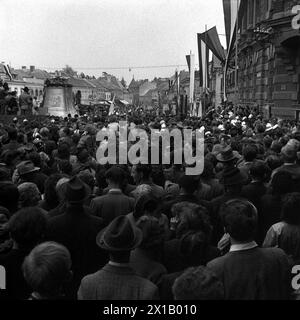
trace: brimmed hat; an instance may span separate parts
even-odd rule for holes
[[[242,185],[243,184],[247,181],[247,177],[241,173],[241,172],[238,168],[234,167],[232,167],[224,170],[222,177],[222,183],[226,186]]]
[[[142,241],[143,237],[142,231],[138,228],[129,220],[127,216],[119,216],[112,221],[108,226],[108,227],[99,232],[96,238],[96,242],[99,247],[105,250],[110,251],[130,251],[134,249],[139,246]]]
[[[21,176],[30,173],[35,172],[40,170],[40,168],[39,167],[35,167],[32,161],[28,160],[29,161],[24,161],[20,163],[17,167],[18,174]]]
[[[80,203],[84,201],[90,196],[91,192],[90,188],[84,183],[76,176],[72,178],[66,183],[66,185],[65,198],[67,202],[73,204]]]
[[[240,157],[237,151],[233,151],[231,147],[229,146],[225,148],[224,148],[216,157],[219,162],[224,162],[222,163],[229,162],[235,159],[239,159]]]

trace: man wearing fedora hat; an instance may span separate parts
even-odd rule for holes
[[[44,192],[44,184],[47,177],[44,173],[40,172],[40,168],[35,166],[32,161],[28,160],[24,161],[23,161],[17,165],[16,169],[13,175],[13,180],[17,182],[17,184],[20,184],[26,182],[30,182],[36,184],[41,194],[45,193]]]
[[[24,87],[23,91],[19,98],[19,105],[21,110],[21,114],[25,116],[26,115],[30,114],[31,109],[32,107],[33,101],[31,96],[29,92],[29,88],[28,87]]]
[[[78,300],[151,300],[158,299],[158,288],[150,281],[136,275],[134,271],[129,264],[131,250],[135,249],[141,244],[143,237],[142,231],[138,228],[129,220],[127,216],[119,216],[112,221],[107,228],[99,232],[96,238],[96,242],[99,247],[109,252],[110,260],[103,268],[98,271],[83,278],[78,293]]]
[[[96,246],[95,238],[99,231],[103,229],[103,223],[101,219],[92,215],[88,207],[84,207],[84,202],[89,196],[91,192],[88,186],[81,181],[76,175],[66,183],[65,192],[66,207],[64,213],[50,219],[49,221],[47,235],[48,240],[57,242],[62,244],[70,251],[72,262],[73,279],[68,290],[68,297],[75,298],[81,280],[84,276],[97,270],[107,262],[107,253]]]

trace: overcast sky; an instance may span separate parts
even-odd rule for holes
[[[150,69],[134,69],[134,67],[147,66],[186,65],[185,55],[191,50],[197,54],[197,33],[205,32],[205,25],[210,28],[216,25],[219,33],[225,34],[222,1],[218,0],[56,0],[0,0],[0,60],[17,67],[33,65],[51,71],[49,68],[59,69],[68,64],[78,71],[92,75],[99,76],[104,71],[114,74],[121,78],[123,75],[126,81],[130,81],[133,75],[137,79],[171,76],[175,71],[175,67]],[[126,67],[126,70],[104,70],[100,68]],[[224,47],[226,42],[224,36],[219,36]],[[97,70],[89,70],[84,68],[97,68]],[[179,69],[188,69],[184,66]],[[131,73],[128,67],[132,67]],[[196,58],[198,64],[198,54]]]

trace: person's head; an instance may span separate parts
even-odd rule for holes
[[[199,185],[199,181],[198,177],[192,176],[183,175],[179,180],[179,185],[182,193],[184,193],[190,195],[194,194],[194,193],[197,189]]]
[[[119,263],[128,263],[129,261],[131,251],[139,246],[142,241],[143,237],[142,231],[138,228],[131,222],[127,216],[117,216],[108,226],[108,227],[99,232],[96,238],[96,242],[99,247],[109,252],[110,257],[111,261]]]
[[[137,164],[132,167],[132,171],[131,173],[134,180],[138,185],[141,181],[149,180],[151,177],[152,169],[151,165],[141,164]]]
[[[212,230],[207,210],[203,207],[193,203],[187,202],[180,202],[182,203],[177,203],[172,206],[171,211],[177,222],[176,229],[176,238],[180,238],[191,231],[195,232],[202,231],[207,235],[207,239],[209,238]]]
[[[70,156],[70,146],[66,143],[60,143],[57,150],[58,151],[57,154],[60,159],[69,160]]]
[[[258,151],[257,146],[253,144],[247,144],[243,149],[243,155],[244,159],[246,162],[250,162],[254,161],[257,157]]]
[[[240,194],[242,187],[245,183],[247,179],[245,176],[238,168],[234,167],[228,167],[224,169],[222,176],[221,181],[224,185],[226,192],[234,194]]]
[[[113,166],[106,172],[105,177],[108,184],[108,185],[113,186],[115,186],[119,188],[122,188],[125,178],[125,174],[124,170],[119,167],[115,166]]]
[[[80,171],[77,175],[78,178],[87,185],[88,185],[92,192],[93,189],[94,191],[95,183],[96,181],[94,176],[91,172],[87,170],[82,170],[84,171]]]
[[[139,247],[146,250],[156,249],[161,247],[164,241],[164,231],[162,227],[160,225],[158,219],[152,216],[147,215],[143,215],[145,216],[140,217],[136,224],[137,227],[142,231],[143,235],[143,239]]]
[[[71,267],[72,262],[70,254],[67,248],[60,244],[53,242],[45,242],[33,248],[33,249],[25,259],[22,267],[25,280],[34,292],[38,293],[44,298],[54,298],[60,295],[64,284],[70,280],[72,276]]]
[[[271,155],[267,157],[266,162],[266,163],[271,170],[272,171],[280,167],[283,163],[282,159],[277,155]]]
[[[299,213],[300,203],[300,193],[291,193],[289,194],[288,194],[283,198],[281,212],[281,216],[282,220],[289,224],[296,225],[300,225],[300,217]]]
[[[58,169],[59,173],[64,174],[70,176],[71,176],[73,169],[73,168],[70,162],[68,161],[70,160],[62,160],[58,161]]]
[[[86,163],[90,158],[90,156],[87,150],[88,149],[81,149],[78,153],[77,155],[78,161],[82,163]]]
[[[158,202],[156,198],[153,197],[151,193],[146,193],[139,196],[136,201],[134,210],[133,215],[136,220],[142,216],[145,215],[155,215],[156,211],[158,207]]]
[[[11,181],[4,181],[0,182],[0,206],[7,208],[10,212],[12,214],[16,211],[18,207],[19,193],[17,186],[12,183]]]
[[[204,266],[188,268],[183,274],[176,279],[172,288],[173,295],[175,300],[224,300],[225,296],[225,293],[223,284],[211,270]]]
[[[249,173],[252,179],[255,180],[263,182],[267,180],[268,179],[268,175],[270,170],[267,166],[264,161],[258,160],[257,160],[253,162],[250,167]]]
[[[292,175],[290,172],[284,171],[279,171],[273,176],[271,184],[272,188],[272,191],[273,195],[278,195],[278,196],[292,192],[293,188]]]
[[[20,210],[10,219],[8,223],[8,227],[11,237],[20,249],[20,247],[28,248],[32,248],[43,240],[46,231],[47,225],[47,219],[45,215],[40,208],[36,207],[28,207]]]
[[[295,163],[297,159],[297,150],[294,146],[290,145],[286,145],[281,149],[281,153],[285,163]]]
[[[11,141],[16,141],[18,136],[18,132],[17,129],[10,127],[7,130],[8,135],[8,139]]]
[[[51,206],[51,208],[55,208],[59,203],[59,199],[58,195],[56,191],[56,186],[57,182],[64,176],[61,174],[52,174],[46,179],[45,184],[45,189],[44,198],[48,206]]]
[[[91,193],[91,189],[80,179],[76,176],[74,176],[66,183],[65,190],[65,198],[66,202],[70,205],[83,205],[83,203],[87,200]]]
[[[257,214],[257,210],[253,204],[246,200],[237,199],[235,200],[231,200],[226,203],[221,207],[220,211],[226,233],[228,233],[233,241],[240,243],[246,243],[254,240],[256,230],[257,226],[257,221],[258,217]]]
[[[34,207],[38,205],[40,200],[41,200],[41,195],[39,190],[36,184],[30,182],[26,182],[24,183],[23,183],[18,186],[19,196],[19,206],[20,208],[29,207]]]

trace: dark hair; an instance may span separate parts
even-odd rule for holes
[[[203,266],[199,266],[201,267],[187,269],[184,273],[175,280],[174,284],[172,289],[175,300],[223,300],[225,297],[225,293],[223,284],[211,270]]]
[[[48,208],[53,209],[57,206],[59,205],[59,198],[56,191],[56,185],[59,180],[65,176],[61,174],[53,174],[46,179],[45,184],[44,195],[45,197],[44,198]]]
[[[141,164],[140,163],[136,165],[136,172],[140,174],[143,174],[143,179],[147,179],[150,178],[152,172],[152,168],[151,165]]]
[[[275,155],[271,155],[267,157],[266,162],[268,166],[272,171],[280,167],[283,163],[282,159],[279,156]]]
[[[8,136],[9,140],[17,140],[18,134],[18,133],[17,129],[11,127],[7,129]]]
[[[286,195],[283,199],[282,203],[281,216],[282,220],[289,224],[295,225],[299,225],[300,223],[300,217],[299,213],[300,203],[300,193],[291,193]]]
[[[106,172],[105,177],[106,179],[111,181],[121,186],[122,186],[123,183],[125,179],[125,174],[124,170],[119,167],[115,166],[111,168]]]
[[[28,207],[20,210],[14,215],[13,215],[8,224],[8,226],[12,239],[16,241],[19,246],[24,247],[30,248],[34,246],[40,242],[43,238],[45,234],[47,226],[47,220],[45,215],[40,208],[34,207]]]
[[[293,188],[292,175],[290,172],[284,171],[279,171],[274,175],[271,183],[272,185],[272,193],[275,195],[281,195],[286,194],[292,192]]]
[[[144,212],[151,212],[149,213],[155,212],[155,211],[158,207],[158,201],[151,195],[147,194],[143,194],[136,201],[134,210],[133,215],[136,220],[146,213]]]
[[[253,240],[254,239],[257,225],[257,211],[253,204],[245,200],[235,199],[237,200],[231,200],[221,207],[220,211],[224,226],[226,230],[230,235],[234,239],[241,242]]]
[[[60,159],[62,159],[69,160],[70,154],[70,148],[68,144],[66,143],[62,143],[58,145],[57,154]]]
[[[269,169],[266,165],[264,161],[258,160],[257,159],[250,167],[250,168],[249,172],[252,177],[255,178],[259,179],[261,181],[265,181],[267,178],[268,174],[270,170]]]
[[[193,194],[197,189],[199,185],[199,181],[195,176],[191,176],[183,175],[179,180],[179,186],[183,189],[189,194]]]
[[[251,162],[255,160],[257,156],[258,152],[258,149],[256,145],[252,144],[248,144],[243,148],[243,152],[244,160],[247,162]]]
[[[11,214],[15,212],[17,209],[19,197],[19,192],[17,186],[10,182],[2,181],[4,182],[0,182],[0,206],[2,206],[6,208],[10,211]]]
[[[58,167],[59,171],[63,174],[70,175],[72,174],[73,168],[69,161],[67,160],[62,160],[58,161]]]

